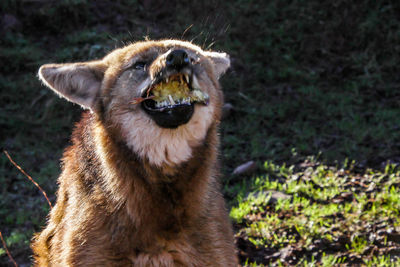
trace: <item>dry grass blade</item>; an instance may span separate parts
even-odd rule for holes
[[[16,267],[18,267],[18,265],[15,260],[14,260],[7,247],[5,240],[3,238],[1,231],[0,232],[0,238],[2,242],[4,248],[10,260],[14,265]]]
[[[29,175],[14,161],[6,150],[3,151],[12,164],[22,173],[40,190],[46,199],[50,207],[51,209],[52,207],[52,205],[50,201],[47,196],[46,192],[35,182],[33,178]]]

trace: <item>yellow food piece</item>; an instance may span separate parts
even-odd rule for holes
[[[190,97],[193,103],[194,102],[202,102],[207,103],[209,98],[209,96],[205,93],[197,89],[196,89],[191,92]]]
[[[152,92],[154,96],[153,100],[154,100],[158,102],[162,101],[167,100],[169,95],[175,100],[178,100],[190,97],[190,90],[187,84],[183,82],[177,81],[173,80],[175,81],[169,81],[167,84],[166,82],[162,82],[156,85],[152,90]]]
[[[207,94],[198,89],[191,90],[186,82],[185,83],[182,75],[175,75],[170,78],[168,83],[164,81],[157,84],[151,89],[152,94],[154,95],[153,100],[159,102],[165,101],[169,101],[169,96],[171,96],[174,101],[188,99],[192,102],[202,102],[207,104],[209,97]]]

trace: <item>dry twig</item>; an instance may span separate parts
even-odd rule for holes
[[[52,207],[52,205],[50,201],[47,196],[46,192],[35,182],[33,178],[29,175],[16,163],[13,160],[9,154],[6,150],[3,150],[3,151],[13,165],[22,173],[40,190],[46,199],[51,209]]]
[[[1,231],[0,232],[0,238],[2,242],[4,248],[10,260],[14,265],[16,267],[18,267],[18,265],[11,255],[7,247],[5,240],[3,238]]]

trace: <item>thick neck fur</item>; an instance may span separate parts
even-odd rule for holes
[[[215,176],[215,163],[217,142],[216,125],[211,126],[203,142],[193,149],[192,157],[187,161],[173,168],[169,167],[164,168],[152,165],[145,159],[139,157],[121,141],[114,137],[112,131],[108,131],[95,115],[87,113],[79,124],[74,134],[73,143],[73,150],[80,154],[75,158],[82,169],[92,170],[91,175],[82,175],[81,183],[90,198],[90,190],[99,190],[104,192],[104,199],[91,199],[99,206],[105,205],[104,208],[107,213],[113,213],[126,214],[127,220],[122,227],[132,227],[138,229],[146,229],[146,232],[136,230],[134,239],[139,244],[151,244],[154,239],[154,233],[158,233],[158,237],[162,239],[173,238],[174,234],[178,233],[182,226],[189,226],[207,212],[197,209],[208,206],[198,204],[207,201],[207,194],[214,193],[219,186]],[[74,149],[75,146],[83,149]]]

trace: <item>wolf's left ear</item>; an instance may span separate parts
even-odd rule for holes
[[[205,52],[206,56],[214,63],[214,66],[216,73],[217,78],[220,78],[226,71],[230,66],[230,59],[228,54],[220,52],[215,52],[207,51],[209,52]]]
[[[59,64],[46,64],[41,67],[38,74],[40,79],[49,87],[58,94],[70,101],[78,104],[85,108],[93,109],[96,98],[100,92],[101,85],[106,68],[105,64],[100,61],[93,61],[95,62]]]

